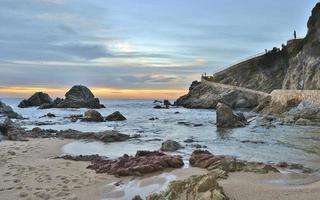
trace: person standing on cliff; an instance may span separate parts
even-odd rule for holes
[[[297,37],[296,30],[294,30],[294,39],[298,38]]]

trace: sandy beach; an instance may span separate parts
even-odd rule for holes
[[[229,178],[225,180],[222,180],[218,183],[223,187],[226,194],[231,200],[288,200],[314,200],[319,199],[320,195],[320,184],[319,179],[312,175],[309,176],[300,174],[281,174],[277,173],[261,174],[240,172],[238,173],[232,173]]]
[[[129,177],[117,178],[113,176],[105,174],[97,174],[92,170],[86,169],[88,162],[80,162],[58,159],[51,159],[54,157],[62,154],[61,148],[72,140],[48,139],[32,139],[28,142],[8,141],[1,141],[0,144],[1,151],[0,156],[0,200],[27,199],[25,200],[48,199],[84,200],[91,199],[126,199],[142,192],[146,195],[150,192],[156,192],[160,189],[165,187],[171,181],[177,179],[183,179],[194,174],[202,174],[207,171],[196,168],[186,168],[163,172],[141,177]]]

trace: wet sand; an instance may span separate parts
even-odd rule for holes
[[[93,171],[85,168],[90,164],[87,162],[78,162],[52,158],[63,153],[61,150],[64,145],[73,140],[47,139],[32,139],[28,142],[10,141],[0,141],[0,200],[27,199],[25,200],[49,199],[83,200],[92,199],[125,199],[142,192],[146,195],[152,192],[156,192],[160,189],[165,187],[171,181],[177,179],[183,179],[195,174],[201,174],[207,171],[196,168],[188,168],[172,170],[141,177],[129,177],[117,178],[113,176],[105,174],[97,174]]]
[[[320,199],[320,184],[318,176],[313,175],[291,174],[280,174],[276,173],[262,174],[240,172],[238,173],[232,173],[228,179],[219,181],[225,192],[228,197],[232,200],[276,200],[313,200]]]

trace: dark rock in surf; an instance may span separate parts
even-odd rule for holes
[[[33,94],[29,99],[25,99],[19,103],[18,107],[23,108],[38,106],[39,106],[43,104],[48,104],[52,103],[52,99],[51,98],[48,94],[41,92],[37,92]]]
[[[106,117],[105,118],[106,121],[123,121],[127,119],[118,111],[115,112],[111,114]]]

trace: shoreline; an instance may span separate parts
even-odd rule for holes
[[[26,142],[4,140],[0,142],[0,174],[2,178],[0,181],[0,195],[2,200],[17,199],[67,199],[71,200],[100,199],[130,199],[137,194],[139,194],[144,197],[151,193],[155,193],[166,188],[170,181],[177,180],[182,180],[192,175],[206,174],[208,171],[203,169],[191,167],[171,170],[167,170],[138,177],[131,176],[118,178],[112,175],[102,174],[97,174],[92,170],[86,168],[89,164],[89,162],[58,159],[51,159],[62,154],[62,147],[75,140],[65,139],[52,139],[36,138]],[[272,199],[314,199],[320,195],[320,181],[312,175],[279,173],[258,174],[254,173],[236,172],[237,173],[230,173],[229,178],[218,181],[229,198],[238,200],[247,199],[263,200]],[[296,184],[289,184],[293,182],[296,181]]]

